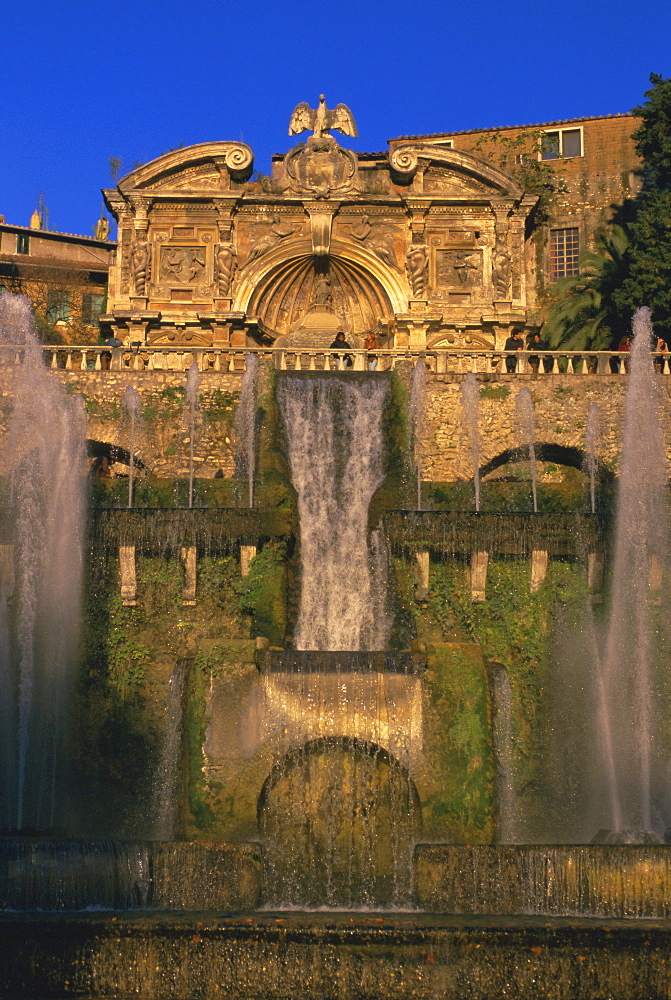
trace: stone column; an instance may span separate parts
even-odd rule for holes
[[[257,545],[240,545],[240,561],[241,575],[244,577],[248,575],[250,570],[250,563],[257,553]]]
[[[196,561],[197,551],[196,546],[182,546],[180,549],[180,557],[184,571],[184,579],[182,595],[182,602],[183,606],[194,606],[196,603],[196,592],[197,576]]]
[[[428,551],[420,551],[415,554],[415,599],[419,601],[426,600],[429,592],[430,574],[430,555]]]
[[[530,593],[534,593],[538,591],[545,579],[547,573],[548,559],[548,552],[545,550],[532,550],[531,557]]]
[[[486,598],[486,584],[488,565],[488,552],[474,552],[471,557],[470,577],[471,579],[471,598],[473,602],[483,602]]]
[[[136,570],[135,549],[135,545],[119,546],[120,582],[120,586],[122,602],[123,606],[137,606],[137,587]]]

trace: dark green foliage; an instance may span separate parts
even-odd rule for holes
[[[241,580],[238,586],[241,613],[252,616],[252,635],[266,637],[272,646],[283,646],[286,629],[287,586],[286,581],[286,560],[287,550],[286,543],[282,541],[271,541],[266,543],[251,562],[249,574]]]
[[[554,284],[552,292],[554,303],[543,329],[543,336],[549,349],[582,350],[586,349],[605,350],[617,344],[621,337],[629,332],[631,319],[629,310],[622,311],[616,303],[617,296],[629,272],[629,234],[622,226],[614,225],[610,231],[598,235],[596,252],[585,252],[580,259],[580,276],[560,280]]]
[[[653,321],[658,334],[671,340],[671,78],[666,79],[656,74],[650,74],[651,87],[645,94],[646,102],[631,112],[643,119],[633,136],[637,151],[643,160],[643,188],[634,205],[633,219],[630,224],[631,244],[628,254],[628,276],[614,296],[615,306],[630,314],[639,306],[646,305],[651,308]]]

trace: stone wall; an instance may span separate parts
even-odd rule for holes
[[[536,441],[538,445],[549,444],[584,451],[586,427],[591,404],[598,403],[600,419],[598,460],[617,472],[622,437],[626,378],[621,376],[539,376],[499,375],[495,381],[480,382],[480,468],[503,453],[522,445],[515,405],[516,394],[525,386],[531,390],[536,419]],[[473,473],[469,441],[463,425],[461,394],[462,377],[430,376],[428,381],[426,412],[422,445],[422,479],[434,481],[446,481],[471,478]],[[667,460],[671,459],[671,407],[669,386],[664,379],[663,402],[665,419],[663,423]]]
[[[480,383],[480,467],[522,444],[515,409],[516,394],[525,386],[530,389],[535,408],[537,445],[555,445],[584,451],[586,427],[591,404],[598,403],[600,416],[599,460],[616,473],[619,461],[627,380],[624,376],[512,375],[501,374]],[[137,437],[136,455],[148,472],[159,477],[185,477],[188,473],[189,443],[188,409],[184,400],[185,373],[73,372],[53,372],[71,395],[82,394],[88,418],[88,439],[128,450],[130,429],[121,404],[126,386],[134,385],[142,400],[144,415]],[[462,375],[429,375],[421,451],[423,480],[437,482],[472,478],[470,445],[463,424],[461,397]],[[227,478],[233,474],[235,447],[233,424],[242,380],[239,374],[202,373],[194,445],[196,476],[211,479],[220,468]],[[10,370],[0,371],[0,433],[5,433],[11,408]],[[663,380],[664,431],[667,456],[671,467],[671,378]]]

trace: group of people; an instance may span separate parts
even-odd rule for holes
[[[370,371],[376,371],[378,363],[378,357],[373,353],[379,346],[379,340],[371,330],[365,337],[363,347],[367,353],[366,362],[367,369]],[[330,345],[330,349],[341,351],[352,350],[351,344],[346,339],[344,331],[339,331],[336,335],[335,339]],[[339,367],[343,369],[353,368],[354,360],[352,355],[347,353],[338,354]]]
[[[505,342],[504,351],[521,351],[530,352],[547,350],[547,346],[542,339],[538,331],[531,333],[527,338],[526,345],[522,332],[518,330],[512,333]],[[551,357],[540,358],[538,354],[528,353],[527,361],[534,374],[538,374],[541,369],[541,359],[542,361],[542,370],[546,373],[552,372],[553,361]],[[517,370],[517,358],[509,354],[505,359],[506,372],[513,373]]]

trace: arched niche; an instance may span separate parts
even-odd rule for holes
[[[391,323],[396,314],[407,310],[407,297],[400,271],[395,272],[371,252],[334,240],[329,258],[314,258],[309,240],[292,240],[267,254],[241,275],[232,309],[254,317],[279,336],[285,335],[297,327],[312,305],[319,276],[327,272],[331,281],[332,309],[342,327],[356,336],[381,324]]]
[[[264,840],[268,883],[265,891],[272,901],[309,905],[349,906],[362,903],[407,905],[411,892],[412,846],[420,831],[420,805],[416,787],[406,768],[393,754],[373,743],[355,738],[331,736],[314,739],[290,751],[279,761],[265,781],[258,802],[258,824]]]

